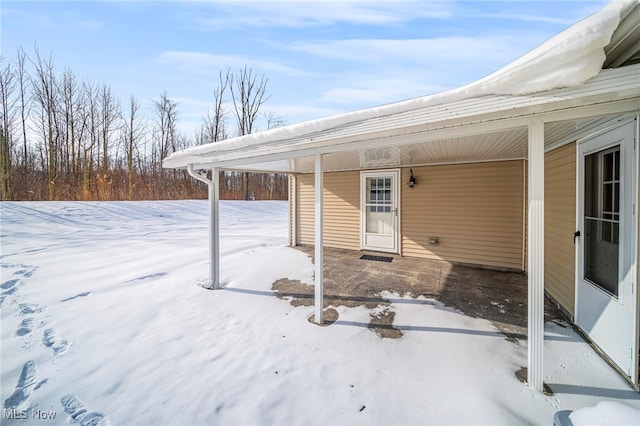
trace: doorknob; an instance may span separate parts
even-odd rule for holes
[[[580,237],[581,233],[579,230],[575,232],[574,231],[573,241],[574,239],[574,244],[575,244],[577,236],[578,237]]]

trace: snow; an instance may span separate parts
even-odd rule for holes
[[[163,160],[164,167],[185,167],[188,163],[199,164],[211,162],[215,154],[250,147],[267,151],[268,144],[300,138],[312,138],[313,134],[366,120],[488,95],[527,95],[559,88],[576,86],[597,75],[605,60],[604,50],[620,22],[622,14],[638,0],[613,0],[600,11],[580,21],[505,67],[477,81],[456,89],[436,94],[305,122],[190,148],[174,153]]]
[[[313,265],[307,255],[287,246],[287,202],[221,202],[221,279],[224,289],[211,292],[196,285],[208,274],[207,201],[162,201],[158,202],[97,202],[1,203],[0,214],[1,395],[4,406],[2,424],[34,424],[6,416],[55,416],[46,424],[134,424],[139,425],[276,424],[550,424],[556,411],[592,407],[602,401],[613,401],[640,410],[640,397],[570,329],[554,322],[546,325],[545,354],[545,380],[557,393],[546,397],[516,380],[515,371],[526,364],[526,342],[508,342],[489,321],[466,316],[433,300],[383,292],[395,314],[395,325],[405,333],[400,339],[382,339],[366,327],[370,315],[367,308],[336,306],[340,320],[324,328],[308,322],[314,307],[296,307],[274,295],[271,283],[282,277],[312,283]]]
[[[635,409],[613,401],[602,401],[594,407],[587,407],[577,410],[570,414],[570,419],[574,426],[600,425],[604,426],[613,425],[640,425],[640,410]]]

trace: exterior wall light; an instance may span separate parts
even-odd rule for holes
[[[412,167],[410,170],[410,177],[408,183],[407,181],[407,185],[411,188],[413,188],[417,183],[417,181],[413,174]]]

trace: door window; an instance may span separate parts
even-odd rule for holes
[[[388,235],[392,234],[393,227],[392,204],[392,179],[388,177],[383,178],[366,178],[366,205],[367,211],[366,232]]]
[[[584,228],[585,232],[584,255],[584,278],[593,284],[617,297],[618,293],[618,276],[620,229],[620,145],[612,148],[585,156],[584,171],[585,184],[584,195]]]

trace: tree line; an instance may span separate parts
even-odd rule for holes
[[[229,137],[249,134],[257,130],[258,119],[263,119],[270,129],[287,124],[282,117],[261,111],[268,98],[266,76],[258,76],[245,66],[237,72],[219,72],[217,85],[212,94],[212,104],[204,115],[200,128],[189,138],[179,130],[178,104],[164,92],[151,101],[151,109],[143,111],[140,100],[133,95],[123,104],[115,95],[107,83],[97,83],[81,78],[69,69],[57,73],[51,54],[43,56],[36,46],[31,57],[20,47],[13,61],[0,55],[0,195],[2,200],[137,200],[207,198],[207,191],[203,184],[188,176],[185,170],[167,170],[162,168],[162,159],[174,152],[193,146],[220,141]],[[222,199],[287,199],[287,175],[220,171],[220,194]]]

